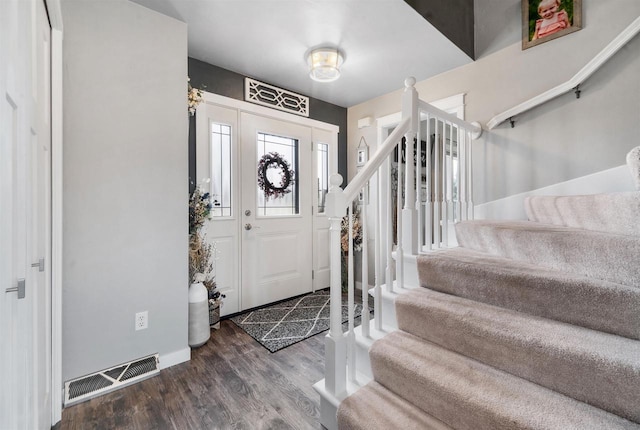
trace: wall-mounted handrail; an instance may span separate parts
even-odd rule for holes
[[[493,117],[487,124],[487,128],[491,130],[503,122],[514,116],[538,106],[554,98],[572,90],[585,81],[617,52],[621,48],[637,35],[640,31],[640,17],[638,17],[601,51],[569,80],[549,90],[515,106]]]

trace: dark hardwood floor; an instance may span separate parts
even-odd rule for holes
[[[165,369],[157,376],[117,391],[65,409],[56,430],[79,429],[266,429],[321,429],[319,422],[319,397],[311,385],[324,377],[324,332],[275,353],[268,351],[230,321],[224,320],[206,345],[192,351],[192,361]]]

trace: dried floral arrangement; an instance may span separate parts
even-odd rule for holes
[[[352,212],[353,249],[355,251],[362,251],[362,225],[360,219],[360,213],[358,205],[354,205]],[[341,224],[341,247],[343,255],[347,255],[349,250],[349,215],[343,217]]]
[[[343,217],[341,224],[341,251],[342,255],[341,262],[341,285],[343,293],[347,291],[347,280],[349,247],[349,215]],[[352,221],[352,248],[354,252],[361,251],[363,246],[362,227],[359,206],[354,202],[351,213]]]
[[[190,78],[188,78],[188,111],[191,116],[195,114],[196,109],[199,104],[203,102],[203,95],[201,90],[197,88],[193,88],[190,83]]]
[[[214,269],[214,262],[217,257],[217,249],[205,240],[205,235],[200,232],[206,220],[210,218],[210,213],[212,206],[210,199],[210,194],[203,191],[203,185],[209,182],[208,178],[200,185],[195,188],[190,197],[189,202],[189,278],[191,283],[196,282],[202,282],[209,291],[209,299],[216,301],[220,300],[226,296],[219,292],[213,275]]]

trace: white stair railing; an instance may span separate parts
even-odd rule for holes
[[[355,351],[353,243],[353,207],[361,192],[360,219],[363,237],[362,262],[362,337],[371,333],[368,298],[368,236],[369,224],[373,224],[374,242],[374,301],[375,329],[382,330],[382,284],[386,284],[387,292],[404,289],[404,256],[417,254],[422,251],[448,246],[452,235],[449,225],[457,221],[473,217],[471,170],[471,139],[479,137],[481,130],[479,125],[467,123],[418,99],[414,78],[407,78],[405,84],[402,105],[402,120],[343,191],[340,187],[343,177],[334,174],[330,179],[330,189],[326,199],[326,210],[330,223],[330,330],[326,337],[324,393],[334,399],[334,405],[347,395],[348,382],[355,383],[357,378]],[[347,277],[348,332],[342,330],[341,225],[346,214],[349,222]],[[426,197],[423,202],[423,169],[420,162],[414,163],[414,141],[420,142],[421,123],[426,134]],[[397,186],[404,189],[397,192],[396,206],[392,208],[391,161],[394,150],[398,151]],[[368,193],[372,186],[377,190],[375,211],[368,208]],[[392,254],[394,243],[391,222],[395,210],[396,217],[395,262]],[[403,163],[401,139],[405,136],[405,163]],[[383,218],[387,220],[388,228],[382,225]],[[386,190],[381,190],[383,183],[387,184]],[[422,152],[420,143],[418,153]]]

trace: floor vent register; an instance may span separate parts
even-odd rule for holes
[[[155,375],[159,373],[159,358],[158,354],[154,354],[98,372],[65,382],[64,403],[65,407],[78,403],[132,384]]]

